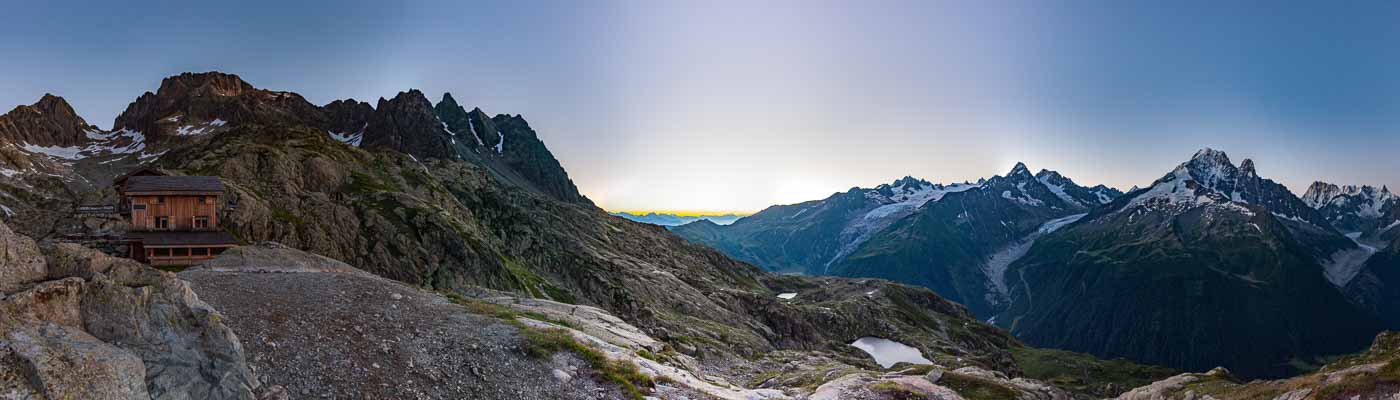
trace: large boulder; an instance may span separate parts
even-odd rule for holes
[[[8,226],[0,223],[0,293],[7,293],[15,291],[29,284],[40,281],[45,280],[48,275],[43,257],[34,241],[30,238],[13,232]]]
[[[27,380],[28,385],[15,388],[15,393],[34,393],[50,399],[150,399],[144,380],[147,372],[140,359],[130,353],[102,341],[77,329],[48,322],[16,327],[0,338],[0,358],[14,363],[0,366],[0,371],[10,368]]]
[[[46,399],[253,399],[258,383],[247,364],[241,344],[220,314],[194,294],[188,283],[167,272],[160,271],[128,259],[114,257],[73,244],[46,245],[41,252],[31,239],[15,234],[0,223],[1,271],[10,293],[0,297],[0,397]]]

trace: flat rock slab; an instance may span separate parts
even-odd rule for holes
[[[443,298],[400,283],[355,273],[270,273],[224,272],[206,269],[190,269],[179,275],[190,282],[199,297],[222,312],[243,343],[249,362],[267,386],[284,386],[292,398],[379,399],[610,399],[625,398],[617,389],[581,375],[565,382],[552,372],[571,361],[534,359],[524,352],[518,329],[493,318],[470,313]]]
[[[255,245],[243,246],[228,250],[216,258],[189,269],[191,271],[240,272],[328,272],[354,274],[368,276],[374,275],[335,259],[290,248],[275,242],[264,242]]]

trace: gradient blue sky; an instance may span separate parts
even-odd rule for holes
[[[214,70],[236,73],[260,88],[297,91],[318,104],[349,97],[369,101],[419,87],[435,100],[445,91],[488,112],[525,115],[586,194],[608,209],[756,210],[772,204],[820,198],[853,186],[872,186],[907,174],[942,182],[971,180],[1007,171],[1016,161],[1060,171],[1083,184],[1146,185],[1205,145],[1227,151],[1235,160],[1254,158],[1262,175],[1281,181],[1299,193],[1313,180],[1400,187],[1400,2],[1332,2],[1286,6],[1272,2],[1098,2],[896,1],[682,2],[675,1],[462,3],[458,2],[225,2],[206,4],[183,2],[17,2],[5,5],[0,31],[0,108],[31,103],[47,91],[66,97],[88,121],[104,127],[140,93],[157,88],[160,78],[180,72]]]

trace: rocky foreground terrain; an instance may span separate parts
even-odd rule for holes
[[[42,250],[32,239],[13,233],[7,226],[0,224],[0,349],[0,399],[253,399],[261,387],[245,358],[243,347],[220,313],[199,299],[188,283],[169,274],[126,259],[113,258],[80,246],[65,244],[45,246]]]
[[[753,360],[735,360],[728,370],[709,366],[603,310],[480,288],[447,296],[369,274],[338,261],[271,243],[243,247],[176,275],[70,244],[39,244],[0,225],[0,243],[4,243],[0,311],[0,399],[233,399],[354,398],[603,399],[632,398],[683,399],[1048,399],[1095,398],[1091,393],[1064,390],[1074,378],[1066,374],[1037,380],[972,366],[898,364],[888,369],[837,351],[777,351]],[[1242,382],[1221,368],[1204,374],[1181,374],[1126,392],[1119,399],[1393,399],[1400,385],[1400,335],[1382,334],[1369,351],[1339,360],[1316,373],[1288,380]],[[1069,362],[1052,354],[1017,353],[1031,374],[1040,374],[1029,360]],[[1093,370],[1093,374],[1112,375],[1134,367],[1126,363],[1119,371]]]

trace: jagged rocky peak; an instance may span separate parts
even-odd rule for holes
[[[1321,181],[1316,181],[1307,188],[1302,198],[1308,205],[1314,208],[1320,208],[1328,203],[1333,199],[1341,195],[1341,188],[1337,185]]]
[[[1257,176],[1254,163],[1252,159],[1244,159],[1241,163],[1239,168],[1240,172],[1246,176],[1253,177]]]
[[[1320,181],[1316,181],[1306,190],[1302,198],[1308,205],[1314,208],[1321,208],[1333,203],[1342,201],[1351,202],[1359,201],[1364,202],[1385,202],[1397,197],[1384,186],[1378,188],[1367,185],[1337,185]]]
[[[87,132],[97,130],[78,115],[74,109],[61,97],[50,94],[46,94],[33,105],[21,105],[0,117],[0,139],[13,143],[31,144],[41,146],[72,146],[88,141]]]
[[[1024,163],[1018,161],[1009,173],[1008,173],[1007,177],[1015,177],[1019,178],[1028,177],[1033,177]]]
[[[257,89],[237,75],[213,71],[200,73],[184,73],[164,79],[156,95],[162,97],[193,96],[221,96],[226,97],[237,96]]]
[[[1207,187],[1213,188],[1222,183],[1233,183],[1239,170],[1230,160],[1225,152],[1209,148],[1205,148],[1200,150],[1187,162],[1182,165],[1196,182]],[[1252,171],[1253,165],[1251,161],[1250,166]]]
[[[468,111],[455,100],[450,93],[444,93],[443,97],[434,108],[437,115],[447,126],[450,131],[461,138],[461,143],[470,147],[484,147],[493,149],[504,140],[502,136],[489,115],[485,113],[478,107]]]
[[[907,198],[930,195],[934,191],[945,188],[943,185],[931,183],[925,180],[910,176],[906,176],[889,183],[880,185],[872,190],[879,196],[870,195],[890,201],[901,201]],[[863,192],[866,189],[853,188],[853,193]]]
[[[143,133],[149,141],[172,137],[210,133],[225,126],[252,122],[297,124],[329,129],[323,110],[296,93],[257,89],[237,75],[218,72],[186,73],[164,79],[156,92],[146,92],[129,105],[125,111],[114,120],[113,130],[124,129]]]
[[[422,92],[416,89],[398,93],[393,99],[380,98],[374,112],[369,119],[364,134],[362,147],[390,149],[418,157],[429,158],[452,159],[458,158],[452,143],[452,133],[443,121],[439,119],[432,105]]]
[[[878,190],[886,188],[891,189],[895,189],[910,190],[920,188],[937,186],[928,181],[910,176],[906,176],[887,184],[882,184],[876,188]]]
[[[337,138],[347,138],[362,134],[367,126],[369,119],[374,112],[374,107],[370,104],[352,98],[334,101],[322,107],[325,112],[329,122],[328,130],[337,135]]]

